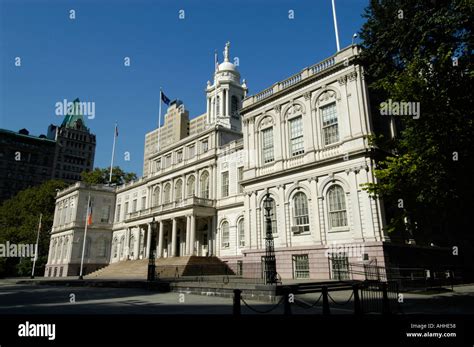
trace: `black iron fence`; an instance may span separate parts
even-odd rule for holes
[[[263,310],[250,305],[242,296],[242,292],[239,288],[234,290],[233,307],[233,315],[240,315],[242,312],[242,304],[252,312],[261,314],[270,313],[283,306],[283,314],[288,315],[293,313],[293,306],[306,310],[314,310],[318,309],[323,315],[330,315],[332,310],[339,308],[343,309],[357,315],[364,314],[383,314],[402,313],[398,300],[398,286],[396,282],[365,281],[357,283],[337,283],[331,284],[309,283],[304,285],[286,286],[281,286],[277,288],[277,294],[281,296],[280,300],[270,307]],[[299,294],[320,293],[316,300],[312,302],[308,302],[298,296]],[[343,292],[349,295],[341,301],[333,297],[335,292]]]

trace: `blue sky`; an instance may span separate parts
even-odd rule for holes
[[[84,101],[95,101],[95,118],[85,122],[97,136],[95,167],[106,167],[110,165],[114,122],[118,120],[119,130],[115,163],[126,170],[142,174],[144,135],[157,127],[159,91],[160,85],[168,97],[182,99],[192,118],[205,112],[205,88],[207,80],[212,80],[214,49],[218,50],[220,62],[225,42],[231,41],[231,57],[239,56],[241,76],[246,80],[251,95],[335,53],[336,47],[330,0],[219,0],[186,1],[102,0],[61,1],[57,0],[0,0],[0,127],[16,131],[25,127],[34,135],[45,133],[49,124],[60,124],[63,118],[55,115],[55,104],[64,99],[71,101],[77,97]],[[361,15],[368,1],[356,0],[336,0],[337,16],[341,48],[351,44],[352,35],[359,30],[364,21]],[[124,67],[124,57],[131,57],[131,67]],[[185,20],[180,20],[177,14],[181,8],[185,11]],[[70,21],[68,12],[75,9],[76,19]],[[15,57],[21,57],[21,67],[15,67]],[[288,19],[288,10],[294,10],[294,20]],[[130,152],[130,161],[124,161],[124,151]]]

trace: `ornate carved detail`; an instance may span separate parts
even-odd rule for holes
[[[260,128],[264,128],[270,126],[274,125],[273,124],[273,120],[272,117],[268,116],[265,116],[260,123]]]
[[[305,100],[309,100],[311,97],[311,92],[307,91],[309,92],[305,92],[303,95]]]
[[[346,84],[347,80],[347,77],[345,76],[340,77],[338,79],[339,85],[341,85],[341,86]]]
[[[277,104],[278,105],[275,105],[273,109],[275,113],[279,114],[281,111],[281,105]]]
[[[290,106],[287,112],[287,116],[290,117],[291,117],[297,114],[302,113],[302,109],[301,105],[297,104],[292,104],[294,105]]]
[[[356,71],[352,71],[354,72],[349,72],[351,73],[347,74],[347,78],[350,82],[351,81],[355,80],[357,76],[357,72]]]

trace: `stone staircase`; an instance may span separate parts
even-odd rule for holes
[[[226,274],[231,275],[235,274],[227,266],[226,264],[216,257],[183,256],[185,257],[178,257],[160,258],[155,261],[157,278],[168,279],[180,278],[184,276],[209,276]],[[111,264],[92,273],[84,277],[87,279],[116,279],[143,280],[147,278],[148,264],[148,259],[142,259],[140,260],[127,260]]]

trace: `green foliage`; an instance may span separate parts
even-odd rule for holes
[[[17,244],[35,244],[40,213],[43,215],[39,243],[39,258],[37,261],[37,267],[36,274],[40,274],[44,273],[44,265],[46,262],[49,249],[50,231],[53,223],[55,204],[55,198],[57,190],[63,189],[68,185],[61,181],[52,180],[46,182],[39,186],[34,187],[21,191],[15,196],[8,200],[4,201],[0,208],[0,244],[6,244],[7,241]],[[5,276],[23,275],[31,272],[31,264],[29,259],[11,258],[0,258],[0,277]]]
[[[377,182],[364,187],[373,195],[383,198],[389,208],[389,232],[404,234],[406,217],[412,226],[413,236],[420,242],[450,245],[460,240],[473,239],[468,220],[474,194],[472,156],[474,149],[473,97],[472,93],[473,77],[473,23],[474,3],[469,1],[440,1],[372,0],[364,15],[367,19],[360,33],[363,43],[363,50],[360,58],[365,70],[375,124],[383,124],[384,120],[378,111],[380,103],[388,100],[420,102],[421,114],[419,120],[409,116],[397,116],[399,135],[394,141],[382,136],[372,137],[373,143],[386,154],[375,171]],[[403,202],[403,209],[396,206],[400,198]],[[457,57],[457,67],[452,61]],[[398,18],[401,12],[404,19]]]
[[[93,171],[87,172],[85,171],[81,173],[81,177],[83,182],[90,184],[109,184],[110,168],[105,168],[101,169],[96,167]],[[112,169],[112,178],[111,183],[114,185],[121,185],[137,179],[136,173],[125,172],[117,166]]]

